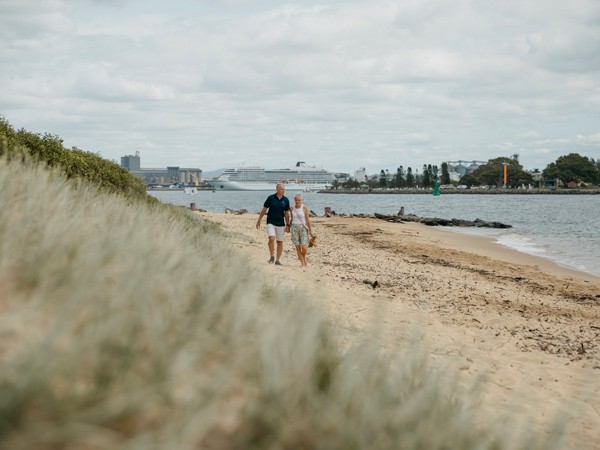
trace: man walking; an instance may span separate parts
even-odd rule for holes
[[[288,199],[284,195],[286,187],[282,184],[276,184],[276,193],[269,196],[265,202],[255,227],[259,229],[263,217],[267,212],[267,223],[268,245],[270,253],[270,258],[269,263],[275,263],[275,265],[282,265],[280,261],[283,248],[284,233],[289,231],[290,222],[289,217],[290,204]],[[275,260],[275,241],[277,241],[277,252]]]

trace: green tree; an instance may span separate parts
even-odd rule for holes
[[[332,182],[332,186],[335,190],[339,190],[338,189],[340,185],[339,181],[337,179],[333,179],[335,180]]]
[[[382,169],[380,173],[379,180],[379,185],[380,187],[385,188],[388,186],[388,179],[386,174],[384,170]]]
[[[348,179],[343,185],[344,188],[349,189],[357,188],[361,185],[360,184],[356,179],[352,178]]]
[[[432,184],[431,181],[431,177],[429,169],[432,167],[430,165],[428,170],[427,164],[426,166],[424,163],[423,167],[422,184],[423,187],[428,187]]]
[[[410,167],[407,168],[406,182],[406,186],[410,188],[414,187],[415,183],[415,179],[413,174],[412,172],[412,168]]]
[[[432,167],[430,166],[429,165],[430,169],[432,181],[434,184],[439,178],[439,170],[437,165],[433,165]]]
[[[490,159],[487,164],[482,165],[472,173],[472,176],[477,179],[480,184],[502,186],[504,183],[504,166],[507,165],[507,186],[517,186],[523,184],[533,183],[533,177],[523,170],[523,166],[519,164],[517,160],[506,157],[497,157],[499,158]]]
[[[445,161],[441,166],[441,184],[445,185],[449,185],[451,182],[448,169],[448,165]]]
[[[397,188],[401,188],[406,186],[406,181],[403,166],[399,166],[396,173],[395,180],[395,185]]]
[[[597,168],[591,160],[576,153],[571,153],[568,155],[559,157],[555,162],[551,163],[544,169],[543,174],[544,178],[549,179],[556,178],[566,184],[572,181],[577,182],[583,182],[598,183],[600,180],[600,174]]]
[[[479,185],[479,183],[477,179],[471,175],[470,174],[466,174],[460,179],[459,184],[462,185],[466,185],[469,189],[470,187]]]
[[[376,175],[372,178],[371,178],[367,176],[366,177],[364,184],[365,184],[369,187],[369,191],[370,190],[377,187],[378,183],[377,181],[377,177]]]

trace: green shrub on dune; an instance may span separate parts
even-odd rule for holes
[[[476,397],[453,388],[426,364],[427,356],[410,348],[382,353],[375,342],[363,339],[360,345],[342,346],[340,333],[305,296],[271,284],[223,238],[193,213],[129,201],[121,196],[108,195],[93,184],[72,180],[41,166],[10,164],[0,158],[0,310],[0,449],[9,449],[337,449],[451,449],[560,448],[560,439],[520,435],[501,422],[474,426]]]
[[[47,133],[43,135],[36,133],[29,132],[23,129],[16,131],[5,118],[0,116],[0,156],[5,155],[8,159],[31,158],[33,161],[43,163],[50,167],[58,167],[69,178],[81,178],[96,184],[100,189],[115,193],[119,193],[134,198],[147,198],[145,187],[140,179],[131,174],[114,162],[107,160],[96,154],[80,150],[76,148],[66,149],[63,145],[63,140],[57,136]]]

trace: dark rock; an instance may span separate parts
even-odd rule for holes
[[[448,226],[471,227],[503,228],[510,228],[513,226],[497,222],[488,222],[478,218],[473,221],[471,221],[453,218],[449,220],[441,218],[437,218],[420,217],[413,214],[402,214],[402,209],[397,216],[395,213],[393,216],[377,213],[373,213],[375,218],[392,222],[418,222],[430,226]]]

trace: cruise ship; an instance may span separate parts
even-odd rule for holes
[[[243,166],[225,170],[217,180],[206,181],[216,190],[238,190],[245,191],[250,190],[271,191],[275,191],[276,184],[283,183],[288,191],[315,191],[329,188],[332,184],[334,180],[334,174],[324,169],[313,166],[309,166],[304,162],[297,162],[295,167],[280,169],[267,169],[257,166]]]

